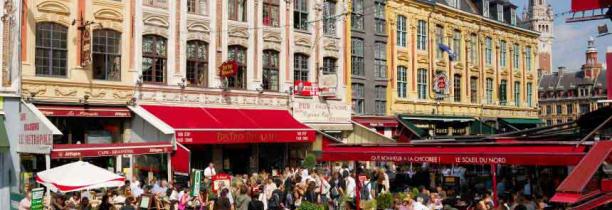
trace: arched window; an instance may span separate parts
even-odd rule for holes
[[[228,46],[228,59],[236,61],[238,64],[238,70],[235,76],[228,77],[228,87],[238,89],[246,89],[246,68],[247,62],[246,51],[247,49],[241,46],[236,45]]]
[[[142,76],[144,82],[157,83],[165,83],[165,77],[167,58],[167,43],[166,38],[156,35],[144,35],[142,43]]]
[[[36,47],[35,58],[36,76],[66,76],[67,68],[67,32],[68,28],[60,24],[50,22],[36,23]]]
[[[274,50],[263,50],[263,81],[262,85],[264,90],[277,91],[279,90],[279,52]]]
[[[208,45],[206,42],[197,40],[187,41],[187,57],[186,78],[189,85],[193,86],[206,87],[208,79]]]
[[[93,79],[120,81],[121,79],[121,34],[120,32],[108,29],[100,29],[98,30],[94,30],[93,35],[93,48],[92,52],[93,68]]]

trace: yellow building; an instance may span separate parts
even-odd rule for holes
[[[401,0],[403,1],[388,1],[387,12],[389,36],[388,53],[388,70],[391,77],[388,86],[388,114],[397,115],[405,123],[413,124],[414,130],[422,136],[452,136],[496,132],[488,126],[504,131],[532,127],[539,123],[537,108],[537,61],[536,56],[539,33],[517,26],[516,7],[506,1],[439,1],[435,3]]]

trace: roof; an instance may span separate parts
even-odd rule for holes
[[[585,78],[584,71],[562,72],[561,73],[557,72],[553,73],[554,74],[543,75],[540,81],[539,90],[545,91],[568,90],[576,89],[578,86],[585,85],[594,85],[601,88],[606,89],[606,70],[602,70],[599,74],[596,79]]]
[[[469,13],[484,17],[482,13],[481,7],[482,3],[482,0],[458,0],[460,3],[459,10]],[[493,0],[489,1],[489,5],[500,3],[506,8],[508,7],[516,9],[518,7],[509,0]],[[448,0],[417,0],[420,2],[431,4],[435,4],[444,5],[450,7],[455,7],[450,5]],[[517,11],[516,19],[517,25],[511,27],[514,27],[531,31],[535,32],[526,25],[521,24],[520,18]],[[487,19],[510,26],[509,16],[505,16],[503,21],[498,21],[491,13],[491,17],[485,17]]]

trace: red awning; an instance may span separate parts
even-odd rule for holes
[[[603,194],[599,196],[581,204],[570,209],[575,210],[589,210],[594,209],[601,206],[609,204],[611,201],[612,203],[612,193],[606,193],[608,194]]]
[[[399,123],[398,122],[394,117],[374,116],[358,116],[352,118],[353,121],[370,128],[383,127],[397,127]]]
[[[594,194],[599,194],[599,189],[595,192],[585,192],[586,187],[603,162],[610,157],[612,150],[612,141],[600,141],[595,144],[579,163],[559,186],[556,190],[557,192],[550,201],[564,203],[573,203],[580,202],[592,198]]]
[[[186,176],[190,175],[189,174],[191,169],[190,168],[191,157],[190,150],[178,142],[176,151],[172,154],[171,159],[172,169],[174,173]]]
[[[131,117],[131,111],[126,107],[111,107],[89,106],[65,106],[43,105],[38,105],[36,106],[45,116],[62,117],[104,117],[123,118],[127,118]]]
[[[294,119],[288,111],[284,110],[248,109],[214,108],[192,107],[158,106],[141,106],[146,110],[160,119],[176,130],[176,141],[185,144],[224,144],[247,143],[275,143],[298,142],[311,142],[315,140],[315,131]]]
[[[324,148],[322,153],[321,160],[326,161],[382,161],[405,162],[414,162],[440,164],[478,164],[476,165],[485,164],[548,165],[552,166],[559,165],[576,165],[584,155],[584,146],[575,147],[574,145],[530,145],[484,144],[480,144],[469,144],[449,146],[406,145],[366,146],[348,146],[332,145]]]
[[[170,153],[173,149],[173,145],[168,142],[148,142],[146,143],[128,143],[106,144],[54,144],[51,153],[51,158],[59,159],[66,158],[96,157],[101,156],[113,156],[131,154],[155,154]]]

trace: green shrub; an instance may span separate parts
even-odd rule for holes
[[[383,193],[376,197],[376,202],[378,210],[379,209],[388,209],[393,208],[393,195],[390,193]]]
[[[303,165],[303,167],[307,169],[311,169],[315,167],[316,165],[316,156],[313,154],[307,154],[305,157],[305,158],[302,165]]]
[[[321,205],[305,201],[303,201],[299,207],[298,210],[323,210],[325,209],[324,205]]]

